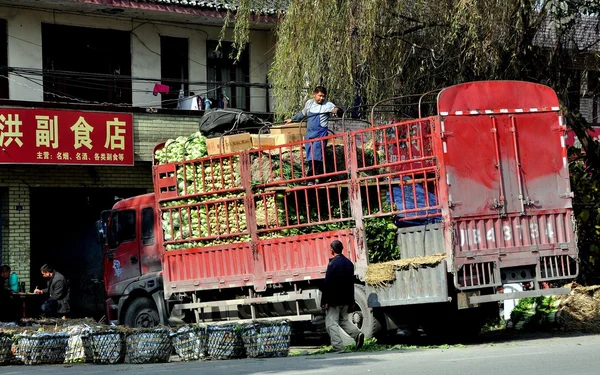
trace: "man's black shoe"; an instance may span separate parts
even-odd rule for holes
[[[361,332],[360,332],[356,340],[356,350],[358,350],[362,348],[364,344],[364,334]]]

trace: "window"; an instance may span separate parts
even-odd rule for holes
[[[0,19],[0,99],[8,99],[9,95],[8,74],[7,66],[8,64],[8,40],[7,23],[5,19]]]
[[[130,32],[124,31],[79,27],[51,24],[42,24],[42,47],[44,76],[43,80],[44,100],[49,101],[125,104],[131,104],[131,59]]]
[[[122,243],[135,240],[136,236],[136,214],[134,210],[128,210],[124,211],[116,211],[112,213],[111,218],[108,239],[110,249],[115,249]]]
[[[176,108],[180,90],[183,89],[187,95],[189,87],[187,81],[189,77],[188,39],[175,37],[161,36],[160,42],[161,44],[161,83],[170,87],[168,94],[162,94],[162,108]]]
[[[218,107],[222,108],[224,106],[223,99],[228,100],[230,107],[249,110],[250,106],[250,88],[242,83],[249,83],[249,59],[248,46],[243,52],[239,61],[236,62],[229,57],[233,50],[232,43],[223,42],[217,51],[218,41],[207,41],[207,76],[210,83],[208,87],[209,91],[207,96],[213,103],[211,107]]]
[[[146,246],[154,244],[154,214],[153,209],[151,207],[142,209],[142,245]]]

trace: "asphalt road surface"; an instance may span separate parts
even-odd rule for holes
[[[0,367],[0,374],[67,375],[71,374],[100,375],[116,373],[121,374],[162,374],[173,373],[178,375],[193,374],[233,375],[240,374],[312,374],[356,375],[415,374],[505,375],[529,374],[562,375],[566,374],[595,375],[600,374],[600,335],[538,335],[508,340],[500,340],[461,347],[454,347],[447,349],[412,349],[365,353],[332,354],[290,357],[286,358],[233,360],[194,362],[173,362],[164,364],[142,365],[63,365],[41,366],[12,366]]]

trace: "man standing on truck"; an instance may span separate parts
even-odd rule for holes
[[[338,110],[337,106],[333,103],[326,100],[327,92],[326,88],[322,86],[316,86],[313,91],[313,99],[308,100],[302,110],[296,114],[290,119],[285,120],[286,123],[302,121],[305,118],[307,118],[306,140],[314,139],[324,137],[328,135],[328,121],[331,114],[337,114]],[[324,151],[327,145],[327,140],[322,141],[308,142],[305,145],[305,158],[309,165],[307,176],[317,176],[324,173]]]
[[[48,280],[47,283],[47,288],[41,290],[36,288],[34,291],[35,294],[42,294],[47,295],[47,299],[41,306],[42,311],[46,317],[53,317],[61,314],[63,317],[70,312],[70,307],[69,303],[70,293],[69,287],[67,281],[63,275],[53,269],[52,265],[46,264],[40,268],[43,277]]]
[[[321,304],[322,309],[326,311],[326,329],[330,337],[332,346],[335,352],[344,353],[344,348],[340,332],[340,328],[355,340],[356,344],[356,349],[360,349],[364,343],[364,334],[351,322],[347,319],[348,313],[348,309],[354,305],[354,266],[352,262],[343,255],[343,245],[339,240],[334,240],[330,245],[330,253],[333,257],[328,265],[324,282],[322,289]]]

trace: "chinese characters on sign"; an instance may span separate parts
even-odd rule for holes
[[[61,110],[0,108],[0,163],[47,164],[104,165],[133,165],[134,161],[132,114],[86,112]]]

